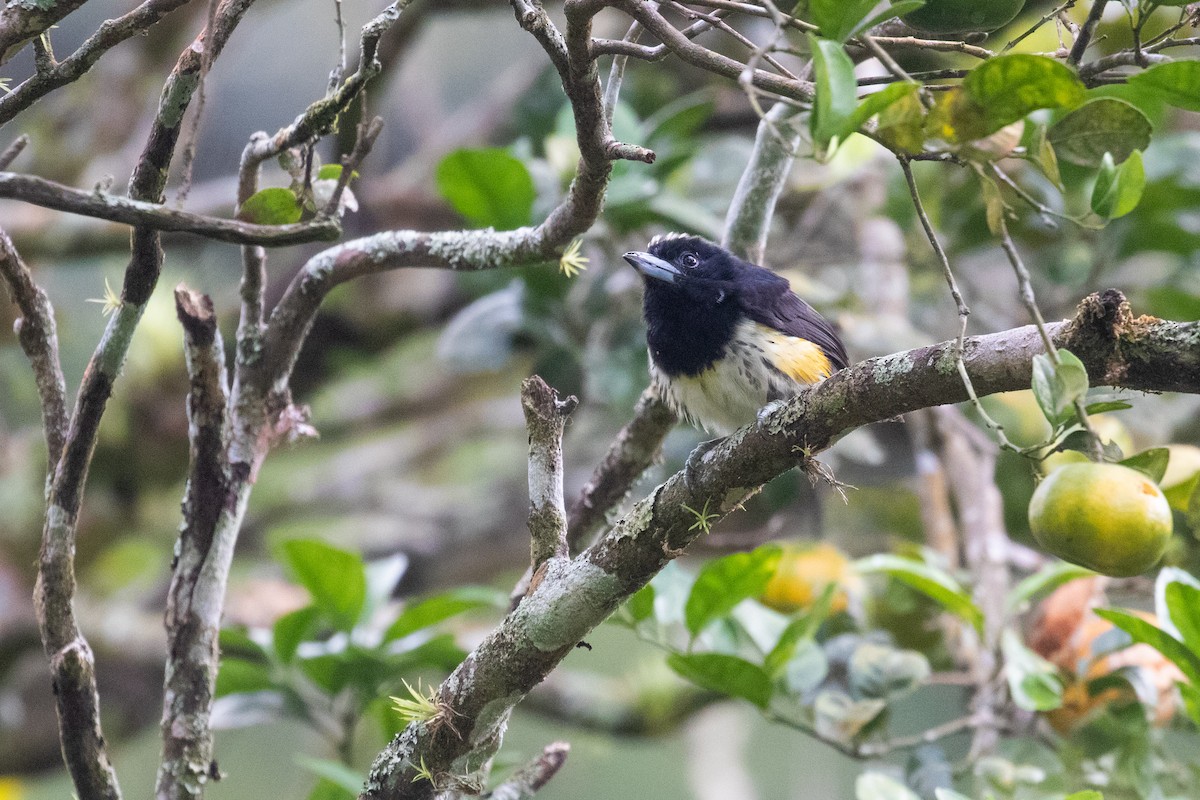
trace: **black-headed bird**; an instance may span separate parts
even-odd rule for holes
[[[742,260],[716,244],[695,236],[671,234],[652,239],[648,252],[629,252],[623,258],[644,277],[644,309],[652,381],[662,399],[678,414],[711,433],[726,435],[755,420],[763,406],[789,398],[848,365],[846,351],[832,325],[792,291],[787,280],[767,269]]]

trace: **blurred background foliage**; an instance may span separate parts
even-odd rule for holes
[[[566,433],[567,497],[582,485],[647,382],[638,280],[618,256],[668,229],[719,237],[726,209],[749,154],[758,118],[740,90],[670,59],[651,66],[631,64],[614,122],[616,138],[655,149],[655,165],[617,162],[602,219],[582,241],[587,268],[570,277],[552,265],[473,274],[411,269],[352,282],[330,297],[302,354],[293,386],[322,437],[271,455],[257,483],[233,572],[221,693],[255,700],[228,704],[216,751],[228,779],[210,788],[216,800],[256,795],[341,797],[363,769],[386,735],[402,725],[385,698],[439,679],[498,617],[505,595],[527,562],[525,436],[516,390],[531,372],[583,400]],[[383,136],[354,186],[361,210],[346,221],[349,235],[389,228],[514,227],[540,219],[564,192],[577,158],[569,113],[552,70],[505,6],[426,2],[398,38],[367,105],[387,121]],[[574,743],[569,767],[545,790],[545,797],[719,797],[849,797],[861,765],[740,705],[720,704],[664,667],[658,611],[604,627],[519,711],[504,756],[515,764],[557,735]],[[147,786],[156,760],[163,639],[161,616],[187,458],[181,338],[167,291],[160,291],[146,313],[105,421],[91,473],[79,536],[80,616],[96,651],[108,733],[127,787]],[[827,163],[798,159],[774,219],[766,260],[840,327],[855,360],[952,337],[958,321],[894,160],[866,138],[853,137]],[[1136,312],[1189,321],[1200,317],[1200,133],[1196,119],[1124,87],[1110,90],[1144,110],[1155,126],[1141,204],[1100,230],[1082,228],[1024,208],[1012,225],[1048,319],[1066,317],[1084,294],[1113,285],[1127,294]],[[30,599],[41,518],[44,464],[34,383],[11,331],[13,307],[0,303],[0,732],[0,799],[62,797],[67,791]],[[775,540],[826,541],[850,557],[920,545],[925,537],[914,447],[906,428],[892,422],[846,436],[826,458],[850,499],[794,475],[780,477],[662,578],[684,593],[706,559]],[[277,129],[323,89],[338,39],[329,2],[262,0],[209,76],[188,204],[215,213],[228,213],[238,155],[250,132]],[[109,55],[88,78],[47,99],[18,122],[33,141],[19,168],[78,186],[126,178],[167,66],[201,20],[195,5]],[[122,274],[126,230],[5,201],[0,216],[56,305],[67,381],[76,383],[104,323],[96,299]],[[950,165],[917,164],[919,185],[971,305],[971,332],[997,331],[1027,323],[1008,265],[988,230],[975,175]],[[827,607],[821,659],[846,664],[865,635],[890,652],[919,655],[918,674],[947,669],[953,660],[929,597],[895,578],[872,580],[869,626]],[[168,237],[164,286],[182,281],[213,296],[231,342],[241,261],[232,246]],[[1139,395],[1106,423],[1128,454],[1157,444],[1200,444],[1196,397]],[[998,797],[1030,797],[1046,771],[1065,769],[1047,742],[1028,737],[977,770]],[[323,596],[298,566],[315,539],[352,554],[346,574],[364,575],[361,603]],[[1063,193],[1027,162],[1011,162],[1011,175],[1041,202],[1062,213],[1085,211],[1095,171],[1062,163]],[[963,688],[934,684],[896,702],[886,723],[910,734],[962,713]],[[1036,479],[1032,463],[1006,451],[997,469],[1010,536],[1029,544],[1025,510]],[[987,405],[1021,445],[1045,438],[1044,421],[1027,393],[990,398]],[[965,752],[961,735],[936,752],[919,750],[890,759],[896,773],[945,770]],[[64,53],[114,10],[101,2],[87,5],[51,34]],[[702,435],[681,426],[639,490],[674,472]],[[275,298],[311,250],[274,252],[268,264]],[[1169,561],[1196,571],[1195,530],[1183,514]],[[1098,49],[1126,47],[1129,28],[1113,3]],[[994,41],[1028,27],[1053,4],[1032,2]],[[1023,42],[1025,52],[1054,49],[1052,25]],[[352,32],[376,9],[347,4],[346,27]],[[1197,744],[1194,730],[1179,729],[1166,746],[1180,752]],[[417,627],[386,635],[432,594]],[[32,68],[26,53],[3,68],[18,80]],[[928,56],[913,51],[903,63],[910,71],[929,67]],[[281,170],[263,183],[287,185]],[[600,18],[619,37],[620,20]]]

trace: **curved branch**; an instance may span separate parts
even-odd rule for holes
[[[260,357],[246,369],[243,385],[265,394],[284,389],[308,330],[323,299],[336,286],[355,277],[406,267],[438,267],[459,270],[481,270],[544,262],[558,257],[561,249],[575,237],[585,232],[598,217],[614,159],[627,158],[651,162],[655,154],[642,148],[616,142],[606,121],[598,72],[588,50],[591,33],[591,16],[568,4],[568,25],[565,37],[554,25],[542,7],[528,0],[511,0],[519,24],[539,41],[558,72],[573,112],[580,155],[576,174],[565,197],[540,225],[508,231],[480,230],[425,232],[407,230],[387,231],[338,245],[314,256],[293,279],[269,319]]]
[[[716,445],[694,467],[690,481],[678,472],[639,503],[603,539],[569,562],[550,560],[545,577],[439,688],[439,701],[454,710],[457,733],[423,723],[410,725],[377,757],[362,798],[372,800],[431,797],[441,788],[415,778],[422,767],[439,776],[443,784],[472,778],[497,749],[512,708],[571,651],[578,642],[702,533],[684,506],[713,508],[723,517],[760,486],[828,445],[848,430],[922,408],[965,401],[966,391],[955,366],[959,343],[952,341],[867,360],[844,370]],[[1073,321],[1048,326],[1056,345],[1070,349],[1084,362],[1094,385],[1116,385],[1143,390],[1200,392],[1200,323],[1177,323],[1148,318],[1133,319],[1119,291],[1086,298]],[[965,340],[964,362],[980,394],[1028,388],[1032,358],[1044,349],[1036,327],[1030,326]]]
[[[48,71],[40,71],[21,83],[0,99],[0,127],[45,95],[82,77],[109,49],[133,36],[144,32],[172,11],[186,4],[190,0],[146,0],[142,4],[121,17],[107,20],[71,55],[57,62]]]
[[[88,192],[38,177],[0,171],[0,198],[10,198],[47,208],[163,232],[178,232],[194,234],[217,241],[273,247],[293,245],[307,242],[336,240],[341,235],[341,226],[337,219],[330,217],[318,217],[312,221],[285,225],[262,225],[192,213],[166,207],[158,203],[143,201],[101,192]]]

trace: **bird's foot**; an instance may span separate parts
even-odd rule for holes
[[[685,484],[691,494],[696,494],[698,489],[696,471],[700,463],[707,454],[719,444],[724,441],[725,437],[720,437],[702,442],[689,454],[684,466],[684,474]]]
[[[788,401],[784,399],[777,399],[769,402],[758,411],[756,417],[757,424],[760,428],[765,425],[767,418],[773,413],[784,405]]]

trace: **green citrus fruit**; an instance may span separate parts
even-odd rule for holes
[[[1171,537],[1173,522],[1170,506],[1159,487],[1142,473],[1117,464],[1098,464],[1089,462],[1063,466],[1051,473],[1036,489],[1029,505],[1029,524],[1035,539],[1050,552],[1064,559],[1107,575],[1124,577],[1141,574],[1159,562]]]
[[[901,17],[911,26],[919,30],[937,34],[952,34],[981,31],[989,32],[997,29],[1011,21],[1019,14],[1024,4],[1024,0],[926,0],[926,5]]]

